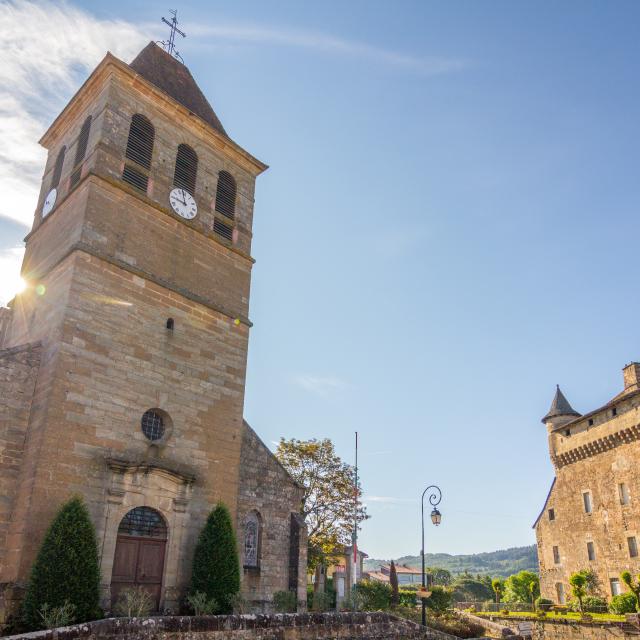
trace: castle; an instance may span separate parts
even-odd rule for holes
[[[0,313],[0,603],[5,614],[18,602],[44,534],[59,506],[76,493],[84,497],[96,529],[100,552],[102,605],[108,611],[121,589],[142,584],[153,595],[157,611],[178,611],[189,582],[194,544],[209,512],[219,501],[227,505],[234,517],[242,566],[242,592],[256,610],[267,610],[275,591],[293,590],[299,601],[306,601],[306,531],[299,513],[301,491],[243,418],[247,351],[250,326],[248,311],[252,260],[251,249],[255,179],[268,167],[232,141],[186,67],[152,42],[129,65],[108,53],[40,139],[48,154],[33,226],[27,237],[22,274],[31,285]]]
[[[543,508],[534,526],[536,531],[542,596],[564,604],[570,597],[569,577],[574,572],[591,569],[598,577],[601,595],[608,598],[620,594],[623,589],[620,573],[628,569],[634,576],[640,572],[640,558],[638,548],[640,537],[640,471],[637,464],[640,459],[640,363],[633,362],[623,369],[624,390],[606,404],[584,415],[575,412],[558,387],[549,412],[543,419],[548,431],[549,451],[556,475]]]

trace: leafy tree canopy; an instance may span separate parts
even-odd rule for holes
[[[506,579],[503,597],[504,602],[529,602],[540,596],[539,583],[539,579],[536,573],[529,571],[522,571],[513,575]]]
[[[354,468],[341,460],[335,451],[331,439],[315,440],[288,440],[281,438],[276,451],[277,458],[293,478],[297,482],[304,488],[301,511],[308,528],[309,551],[308,556],[310,568],[314,568],[318,562],[334,556],[342,545],[350,545],[353,528],[355,504],[354,487]],[[358,486],[357,505],[357,522],[362,522],[367,518],[366,509],[360,500],[361,488]]]

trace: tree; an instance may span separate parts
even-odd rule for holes
[[[469,574],[464,574],[457,577],[451,586],[451,589],[454,601],[458,602],[469,601],[483,601],[492,599],[494,595],[490,584],[483,579],[479,579]]]
[[[301,507],[301,512],[307,524],[309,549],[308,558],[309,567],[313,569],[317,564],[337,555],[342,547],[351,543],[355,514],[358,524],[367,518],[366,510],[360,499],[361,487],[354,491],[354,468],[343,462],[335,452],[333,444],[330,439],[301,441],[296,439],[286,440],[282,438],[279,443],[276,452],[277,458],[296,482],[304,488]]]
[[[636,601],[636,611],[640,613],[640,574],[638,577],[638,581],[634,581],[629,571],[625,571],[620,574],[621,579],[624,583],[629,589],[634,596]]]
[[[233,599],[240,590],[240,576],[239,561],[236,540],[229,511],[226,506],[220,502],[209,515],[198,539],[194,553],[192,578],[190,592],[193,596],[198,593],[204,593],[208,600],[213,599],[218,604],[218,613],[232,613],[232,605]]]
[[[31,630],[44,627],[41,612],[46,604],[48,609],[64,607],[68,603],[73,609],[73,618],[75,622],[83,622],[101,617],[99,605],[99,593],[100,573],[97,544],[95,530],[84,502],[80,497],[73,497],[61,507],[47,531],[32,569],[23,606],[23,614],[25,625]]]
[[[531,600],[532,607],[532,611],[535,611],[536,608],[535,605],[536,598],[539,597],[539,580],[532,580],[529,584],[529,593]]]
[[[530,601],[532,597],[535,599],[540,595],[539,586],[539,580],[538,575],[528,570],[524,570],[516,574],[509,576],[505,581],[503,600],[510,603],[515,602],[521,602],[525,603]],[[536,586],[531,586],[532,581]]]
[[[586,583],[587,581],[584,572],[574,572],[569,578],[569,583],[571,587],[573,596],[578,600],[580,613],[583,613],[583,599],[586,595]]]
[[[500,605],[499,604],[504,591],[504,581],[498,578],[492,580],[491,586],[495,594],[496,604]]]
[[[585,575],[586,581],[586,591],[589,596],[601,596],[601,585],[600,580],[597,573],[592,569],[588,569],[581,572]]]
[[[398,606],[399,602],[399,589],[397,573],[394,561],[391,561],[389,578],[391,589],[391,606],[394,607]]]
[[[447,586],[451,585],[453,579],[450,571],[441,568],[435,567],[429,567],[426,571],[430,578],[430,583],[433,585]]]

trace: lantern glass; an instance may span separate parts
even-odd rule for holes
[[[436,526],[438,526],[441,522],[441,514],[437,508],[434,508],[432,512],[431,513],[431,517],[432,523]]]

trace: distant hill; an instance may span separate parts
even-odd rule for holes
[[[447,569],[454,575],[468,572],[472,574],[485,574],[506,577],[522,570],[538,571],[537,549],[534,545],[490,552],[466,555],[436,554],[426,553],[425,558],[426,566]],[[405,556],[394,560],[396,564],[402,564],[411,567],[420,568],[421,564],[420,556]],[[365,559],[365,570],[372,570],[378,568],[380,564],[390,562],[390,560]]]

